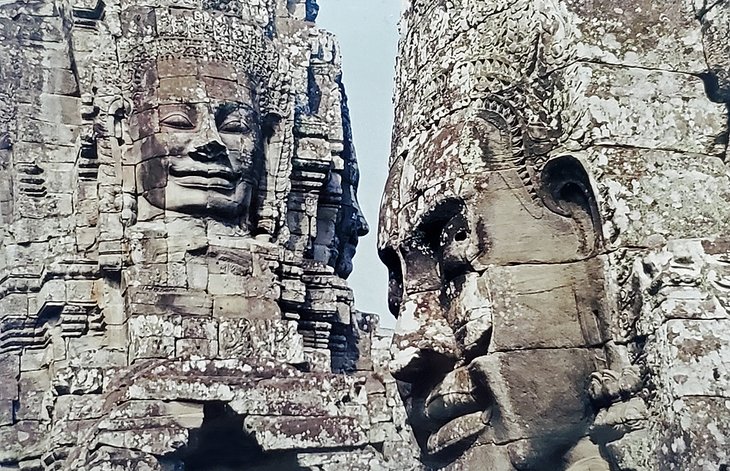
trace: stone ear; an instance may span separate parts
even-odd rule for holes
[[[547,162],[542,171],[540,190],[543,202],[547,208],[559,215],[573,219],[578,225],[584,237],[589,252],[599,251],[601,246],[601,220],[594,192],[587,172],[579,160],[572,156],[567,155],[554,158]]]

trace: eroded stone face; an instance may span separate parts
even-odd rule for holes
[[[727,339],[714,333],[727,330],[724,274],[728,250],[727,93],[726,3],[686,0],[633,2],[545,0],[427,2],[418,0],[407,3],[401,24],[393,144],[379,230],[381,257],[389,268],[389,306],[398,319],[393,365],[426,465],[436,469],[603,470],[726,469],[727,391],[722,372],[712,363],[726,357]],[[696,413],[696,423],[683,418]]]
[[[137,126],[146,125],[151,132],[132,151],[138,152],[136,170],[137,192],[154,206],[161,209],[204,216],[237,217],[248,210],[261,173],[263,155],[261,121],[256,84],[242,71],[231,64],[204,61],[192,58],[187,60],[161,60],[149,65],[145,72],[154,86],[135,96],[135,112],[131,118]]]
[[[493,116],[486,120],[479,117],[457,128],[461,136],[454,152],[427,153],[427,163],[403,162],[404,168],[461,168],[465,154],[476,158],[469,164],[484,171],[463,176],[447,190],[416,196],[415,219],[400,219],[399,232],[391,234],[394,244],[387,249],[397,254],[399,266],[390,267],[394,273],[402,269],[402,280],[393,279],[395,289],[402,284],[402,294],[390,293],[399,302],[397,334],[394,339],[395,361],[391,369],[400,381],[418,441],[430,461],[463,463],[470,459],[501,463],[500,469],[545,469],[546,463],[556,467],[587,433],[593,414],[585,385],[591,373],[606,363],[603,348],[606,324],[601,260],[596,256],[600,237],[593,222],[596,215],[595,200],[581,165],[569,156],[554,160],[545,168],[543,189],[525,184],[514,161],[508,128],[499,129],[493,122],[504,123]],[[412,177],[402,172],[400,194],[417,195],[422,176]],[[432,145],[442,145],[443,132]],[[395,211],[409,211],[398,206]]]

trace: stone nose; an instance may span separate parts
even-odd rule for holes
[[[370,227],[364,215],[358,205],[357,216],[358,220],[357,225],[357,236],[363,237],[367,235],[370,231]]]
[[[227,148],[224,144],[214,119],[211,116],[209,120],[203,120],[198,131],[192,135],[186,147],[186,153],[196,160],[205,161],[218,160],[227,156]]]
[[[193,159],[203,161],[216,161],[227,156],[227,147],[217,140],[213,139],[201,145],[195,146],[189,154]]]
[[[414,384],[431,381],[435,378],[440,378],[454,367],[460,357],[460,352],[452,330],[441,313],[438,293],[434,292],[420,293],[417,297],[405,300],[402,305],[391,347],[393,358],[390,365],[390,370],[394,377],[400,381]]]

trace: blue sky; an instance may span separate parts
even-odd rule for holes
[[[349,280],[355,295],[358,310],[380,314],[382,325],[391,326],[395,323],[387,308],[386,294],[387,284],[387,272],[377,257],[376,246],[376,230],[379,205],[386,178],[393,114],[392,104],[393,78],[398,37],[397,25],[402,3],[397,0],[317,0],[320,7],[317,25],[336,34],[341,46],[343,58],[343,75],[352,121],[353,133],[361,175],[359,194],[360,203],[371,228],[370,234],[360,240],[357,254],[354,260],[354,270]]]

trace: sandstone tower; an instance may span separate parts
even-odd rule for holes
[[[381,256],[390,269],[390,305],[399,322],[393,344],[397,353],[393,366],[425,462],[438,469],[553,470],[726,470],[730,464],[730,229],[728,137],[730,2],[686,0],[621,2],[597,0],[412,0],[404,14],[397,72],[395,125],[389,177],[382,207],[379,235]]]
[[[0,4],[0,220],[0,469],[83,470],[401,469],[408,460],[408,441],[392,378],[382,375],[388,343],[374,332],[377,319],[354,311],[352,293],[346,283],[358,239],[369,230],[357,203],[358,172],[340,66],[340,50],[332,35],[316,27],[317,4],[311,0],[40,1]]]

